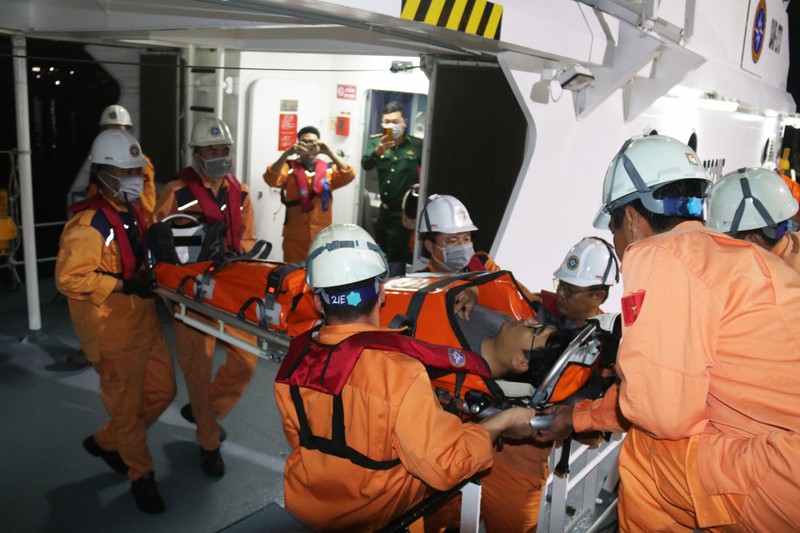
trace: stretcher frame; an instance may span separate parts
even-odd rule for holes
[[[287,335],[269,330],[240,318],[233,314],[181,294],[174,290],[158,285],[153,292],[164,299],[169,304],[174,304],[173,317],[189,326],[219,339],[263,359],[280,362],[287,352],[291,339]],[[256,345],[252,344],[232,335],[225,330],[226,325],[256,336]],[[198,320],[187,313],[188,309],[194,311],[212,320],[214,325]]]
[[[291,338],[287,335],[271,331],[222,310],[158,284],[153,292],[163,298],[167,304],[174,304],[174,319],[266,360],[280,362],[287,352]],[[539,513],[540,520],[539,529],[553,533],[571,531],[594,505],[598,495],[598,468],[604,459],[618,451],[622,438],[614,438],[602,450],[582,445],[570,455],[570,465],[581,455],[586,454],[587,465],[571,476],[557,477],[551,472],[544,487]],[[462,492],[461,533],[477,533],[480,528],[480,513],[481,487],[477,483],[465,482],[454,488],[454,492]],[[571,342],[558,362],[550,371],[531,399],[533,404],[544,405],[552,392],[557,376],[569,360],[565,355],[574,351],[596,332],[596,325],[586,328]],[[583,482],[583,496],[581,510],[565,525],[567,514],[567,499],[571,491],[578,487]],[[254,335],[256,339],[255,346],[225,331],[226,325]],[[615,496],[605,511],[593,521],[589,531],[593,531],[616,507],[617,500]],[[545,495],[549,489],[552,494],[549,519],[546,524],[542,519],[546,503]],[[189,316],[188,310],[198,313],[213,321],[212,325]],[[551,462],[555,462],[555,447],[551,455]],[[386,531],[394,531],[390,526]]]

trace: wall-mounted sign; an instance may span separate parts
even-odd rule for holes
[[[765,0],[760,0],[757,6],[755,15],[753,22],[751,41],[751,49],[752,59],[755,64],[759,61],[765,40],[765,33],[767,22],[767,12]]]
[[[298,127],[297,129],[298,120],[297,115],[292,113],[281,113],[279,117],[278,150],[282,151],[296,144]]]
[[[282,99],[280,102],[280,112],[298,112],[298,100],[286,100]]]
[[[349,85],[337,84],[337,98],[340,99],[356,100],[357,87],[354,85]]]

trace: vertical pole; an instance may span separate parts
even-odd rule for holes
[[[187,166],[191,164],[192,160],[192,150],[190,146],[190,140],[191,134],[194,124],[194,112],[191,110],[194,105],[196,88],[195,83],[195,77],[192,71],[195,66],[196,55],[195,52],[195,45],[189,44],[187,52],[187,66],[185,70],[185,78],[184,82],[185,86],[185,102],[184,119],[182,123],[184,128],[184,140],[182,153],[183,157],[182,166]]]
[[[35,332],[41,330],[41,325],[34,218],[29,113],[26,50],[26,38],[22,35],[12,36],[15,88],[18,164],[20,184],[25,281],[28,310],[29,329]]]

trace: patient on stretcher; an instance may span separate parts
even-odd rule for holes
[[[456,315],[456,324],[460,329],[467,344],[466,348],[479,354],[486,360],[490,367],[494,378],[504,378],[516,374],[524,374],[533,387],[537,386],[549,369],[572,338],[569,332],[550,326],[545,326],[530,318],[516,321],[504,313],[478,305],[473,308],[469,321]]]
[[[533,319],[527,319],[516,321],[504,313],[476,305],[469,320],[457,317],[455,322],[467,344],[466,348],[479,353],[489,364],[493,376],[508,397],[530,396],[541,383],[572,340],[576,334],[567,330],[562,330],[552,326],[543,326]],[[591,379],[587,382],[584,393],[588,395],[596,395],[604,390],[607,384]],[[598,343],[597,350],[601,352],[611,345],[614,349],[619,339],[605,339],[606,334],[601,332],[599,336],[604,342]],[[603,381],[598,373],[597,378]]]

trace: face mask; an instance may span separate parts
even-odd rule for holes
[[[224,156],[222,157],[216,158],[203,161],[203,167],[207,176],[212,179],[221,179],[227,174],[232,166],[232,158],[229,156]]]
[[[141,176],[130,176],[118,179],[120,182],[117,197],[125,200],[129,202],[135,200],[141,196],[143,189],[143,177]]]
[[[441,247],[437,245],[442,251],[444,255],[444,262],[439,262],[452,271],[459,271],[466,267],[474,254],[473,244],[471,242],[462,245],[447,247]]]
[[[102,173],[118,183],[118,187],[116,189],[110,185],[106,177],[104,180],[103,175],[98,175],[102,184],[118,199],[129,202],[139,198],[143,190],[143,177],[140,175],[128,176],[120,178],[108,173]]]
[[[392,135],[394,139],[400,138],[403,134],[405,130],[405,126],[401,123],[397,124],[393,123],[387,123],[380,126],[384,129],[391,128],[392,130]]]

